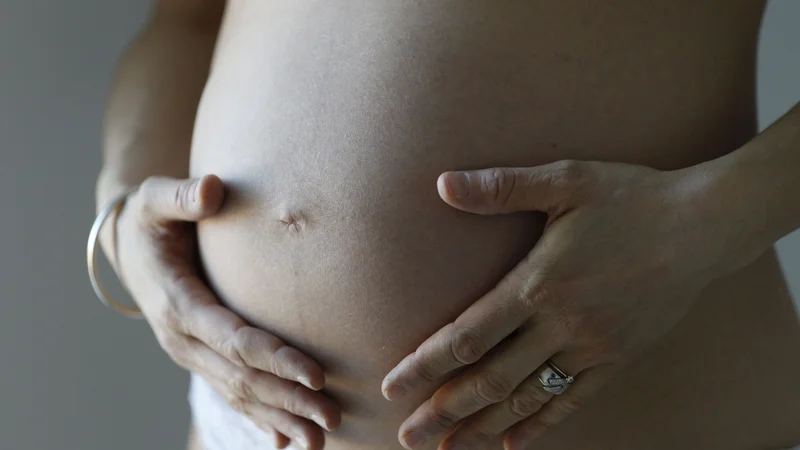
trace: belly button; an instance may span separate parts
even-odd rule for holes
[[[304,214],[296,211],[282,211],[279,221],[282,227],[291,234],[298,234],[307,226],[307,219]]]

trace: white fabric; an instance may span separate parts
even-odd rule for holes
[[[192,374],[190,382],[189,401],[191,407],[193,422],[205,450],[276,450],[272,438],[256,426],[248,419],[232,409],[224,399],[204,380],[196,374]]]

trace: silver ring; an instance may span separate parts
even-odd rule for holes
[[[547,361],[540,369],[538,376],[544,390],[550,393],[557,395],[564,393],[567,389],[567,387],[575,381],[574,377],[566,375],[565,373],[549,361]]]

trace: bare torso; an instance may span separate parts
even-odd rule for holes
[[[753,136],[755,53],[763,2],[622,0],[606,2],[359,0],[347,2],[230,0],[212,71],[198,115],[192,152],[192,174],[217,173],[230,187],[224,213],[199,225],[201,252],[212,285],[231,308],[320,361],[327,372],[327,393],[343,405],[343,426],[327,436],[327,450],[398,449],[397,426],[424,398],[389,403],[380,396],[380,379],[404,356],[492,287],[535,244],[542,218],[529,214],[480,218],[452,209],[438,198],[434,181],[442,171],[499,166],[531,166],[562,159],[616,160],[667,169],[683,167],[730,152]],[[750,266],[710,286],[684,322],[588,405],[542,441],[540,449],[743,449],[776,447],[800,440],[800,326],[772,251]]]

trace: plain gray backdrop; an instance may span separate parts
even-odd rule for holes
[[[0,450],[100,450],[183,449],[189,418],[186,402],[187,375],[167,360],[144,322],[128,320],[101,306],[92,293],[85,270],[85,244],[94,211],[94,182],[100,166],[101,119],[116,59],[146,17],[147,0],[0,0],[0,247]],[[800,98],[800,0],[773,0],[765,18],[759,72],[759,112],[762,128],[780,116]],[[800,234],[796,233],[779,242],[780,253],[796,298],[800,292]]]

